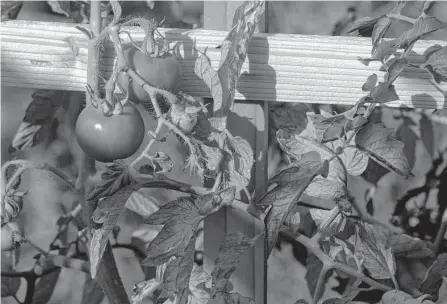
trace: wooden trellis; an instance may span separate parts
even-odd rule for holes
[[[248,57],[244,65],[236,96],[235,115],[228,118],[232,133],[246,138],[252,146],[256,162],[254,166],[251,189],[256,189],[256,195],[261,196],[267,187],[267,166],[268,102],[298,102],[328,104],[353,105],[364,93],[361,88],[367,77],[374,72],[383,79],[384,72],[378,72],[380,65],[373,61],[368,67],[359,62],[357,57],[370,58],[371,42],[369,38],[268,34],[256,33],[248,52]],[[88,55],[88,40],[73,24],[24,21],[7,21],[1,25],[1,85],[8,86],[79,91],[84,91],[87,81]],[[227,34],[235,10],[242,2],[211,2],[205,2],[205,29],[192,30],[166,29],[160,30],[172,44],[178,43],[177,51],[182,60],[184,83],[182,90],[188,94],[199,97],[211,97],[208,87],[194,73],[194,62],[197,56],[194,47],[200,50],[206,49],[214,68],[218,67],[220,56],[219,46]],[[409,107],[432,108],[447,108],[446,97],[428,82],[430,75],[417,69],[408,68],[394,84],[401,99],[387,104],[393,107],[404,105]],[[248,235],[255,235],[258,226],[250,216],[244,216],[230,210],[223,210],[205,221],[205,267],[210,271],[220,243],[227,232],[240,231]],[[253,298],[259,304],[266,303],[266,271],[263,244],[259,244],[246,255],[232,278],[236,291]],[[106,77],[111,74],[113,63],[112,46],[108,45],[102,57],[102,72]],[[421,55],[425,49],[434,44],[446,45],[446,41],[418,41],[413,50]],[[130,34],[138,40],[143,39],[143,32],[136,28],[129,28]],[[261,33],[268,27],[263,20],[259,26]],[[421,60],[417,55],[409,58],[417,63]]]

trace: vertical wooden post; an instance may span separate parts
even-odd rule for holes
[[[255,162],[252,171],[252,180],[249,186],[250,191],[255,190],[257,200],[264,194],[267,188],[267,161],[268,139],[268,103],[264,101],[259,102],[253,101],[235,102],[234,107],[228,118],[228,127],[232,134],[240,136],[249,142],[254,152]],[[255,221],[251,216],[229,208],[225,208],[206,220],[204,224],[204,262],[205,268],[208,272],[212,272],[214,261],[217,256],[219,247],[226,234],[232,232],[241,232],[248,236],[254,236],[260,232],[259,225],[255,225]],[[259,239],[254,248],[245,254],[230,280],[234,285],[234,291],[254,299],[256,304],[266,304],[267,285],[266,264],[264,257],[264,243]],[[231,28],[235,10],[244,2],[241,1],[205,1],[204,12],[204,28],[211,30],[227,30]],[[261,31],[265,31],[265,25],[263,22],[257,26]],[[261,21],[266,20],[262,17]]]

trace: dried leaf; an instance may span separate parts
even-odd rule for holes
[[[195,71],[194,69],[195,74],[203,80],[210,90],[214,103],[222,104],[223,100],[223,94],[222,85],[217,72],[212,68],[210,60],[206,54],[202,54],[195,60]]]
[[[219,254],[214,264],[215,266],[211,274],[212,278],[212,284],[211,295],[214,296],[218,292],[223,292],[230,277],[231,276],[245,251],[254,245],[259,235],[252,238],[247,237],[240,233],[231,233],[227,234],[219,249]]]
[[[381,228],[363,222],[359,227],[359,234],[361,242],[358,253],[363,260],[363,264],[373,278],[378,279],[385,279],[392,278],[396,271],[396,266],[391,247],[387,243],[387,233]]]
[[[49,274],[42,277],[36,285],[35,288],[35,292],[33,296],[32,303],[35,304],[44,304],[48,303],[55,289],[57,282],[58,282],[61,269],[57,269]]]
[[[143,262],[144,265],[153,266],[157,266],[167,262],[173,256],[177,257],[183,253],[187,247],[191,239],[196,235],[199,223],[203,218],[200,214],[192,199],[186,197],[182,197],[161,207],[158,211],[149,216],[145,223],[156,225],[164,225],[162,229],[155,239],[148,245],[148,256]]]
[[[166,153],[162,152],[158,152],[153,156],[151,156],[151,161],[153,165],[155,174],[156,173],[160,173],[169,172],[171,171],[173,167],[173,163],[170,157]]]
[[[376,86],[377,80],[378,79],[377,74],[376,75],[375,73],[369,76],[368,76],[367,80],[363,86],[362,85],[362,90],[365,92],[370,91]]]
[[[105,295],[100,285],[97,280],[92,279],[90,276],[87,276],[85,282],[84,282],[82,298],[82,304],[97,304],[102,303],[103,299],[104,299]]]
[[[323,167],[323,163],[321,160],[311,161],[300,160],[292,165],[292,166],[282,171],[270,180],[271,183],[277,183],[276,187],[272,189],[260,200],[259,205],[272,205],[264,220],[266,233],[267,246],[266,253],[269,256],[276,243],[280,229],[288,214],[298,201],[302,194],[315,177],[322,172]]]
[[[388,169],[392,170],[401,175],[408,177],[412,176],[411,170],[403,152],[403,143],[399,141],[392,136],[393,130],[385,127],[381,122],[377,124],[368,124],[359,131],[355,137],[355,141],[359,149],[367,153],[372,158]]]
[[[248,48],[259,20],[264,10],[264,1],[247,1],[236,9],[233,20],[232,28],[222,44],[221,58],[218,73],[222,85],[223,93],[222,103],[215,102],[213,111],[215,117],[226,117],[229,110],[232,108],[236,89],[241,69],[247,55]]]
[[[95,278],[97,269],[103,255],[109,239],[109,235],[112,231],[129,197],[134,191],[131,186],[126,186],[121,188],[111,196],[108,196],[98,202],[97,207],[92,216],[93,221],[98,224],[103,224],[98,228],[92,230],[92,238],[90,244],[90,258],[92,278]]]

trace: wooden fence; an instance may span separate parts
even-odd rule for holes
[[[360,88],[370,74],[377,73],[380,81],[385,72],[377,72],[381,66],[373,61],[368,67],[358,61],[358,57],[369,58],[371,48],[370,38],[292,35],[256,33],[251,43],[238,86],[234,111],[239,117],[229,118],[230,131],[247,139],[252,146],[256,162],[254,167],[251,189],[255,189],[259,198],[267,188],[268,102],[297,102],[327,104],[352,105],[365,94]],[[8,86],[83,91],[87,82],[88,52],[88,39],[72,24],[24,21],[7,21],[1,25],[1,85]],[[184,83],[183,92],[198,97],[211,97],[208,87],[194,74],[194,62],[198,54],[193,49],[206,50],[214,68],[218,67],[220,56],[219,46],[225,37],[232,21],[234,11],[242,3],[234,1],[224,2],[205,1],[204,29],[191,30],[167,29],[160,30],[172,44],[178,43],[176,49],[182,60]],[[439,109],[447,107],[446,97],[429,83],[429,74],[412,68],[404,70],[403,77],[399,77],[395,84],[400,100],[387,104],[393,107],[402,106]],[[220,244],[225,234],[232,231],[240,231],[250,236],[256,235],[258,227],[250,216],[244,216],[231,210],[223,210],[205,221],[205,267],[210,272]],[[263,244],[257,244],[244,258],[232,278],[236,290],[242,294],[254,298],[257,304],[266,303],[266,269]],[[102,55],[101,71],[106,77],[111,74],[113,63],[112,48],[110,44]],[[413,49],[420,55],[428,47],[436,43],[444,46],[447,42],[431,41],[419,41]],[[143,32],[136,28],[129,28],[130,34],[138,40],[143,39]],[[246,117],[252,123],[247,128],[239,123]],[[268,27],[263,19],[259,26],[261,33]],[[420,62],[420,56],[412,56],[411,61]]]

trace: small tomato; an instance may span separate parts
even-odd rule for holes
[[[140,113],[133,105],[128,102],[123,106],[123,112],[117,115],[113,115],[108,117],[104,116],[100,108],[96,109],[92,105],[88,105],[80,114],[76,123],[76,135],[79,145],[88,156],[100,162],[111,162],[117,159],[123,159],[129,157],[135,153],[143,141],[145,130],[144,122]]]
[[[1,247],[3,251],[11,251],[17,247],[17,246],[14,241],[14,238],[13,234],[18,232],[20,234],[20,230],[18,224],[15,222],[8,222],[1,227]]]
[[[169,53],[155,58],[145,55],[140,51],[132,47],[124,51],[125,58],[131,68],[132,68],[150,85],[157,88],[166,90],[175,93],[177,93],[181,85],[181,67],[179,62],[175,56]],[[150,97],[144,89],[136,82],[131,81],[129,85],[129,98],[134,101],[139,102],[148,101]],[[130,80],[130,77],[124,73],[119,73],[118,82],[123,89],[127,90],[127,84]]]

